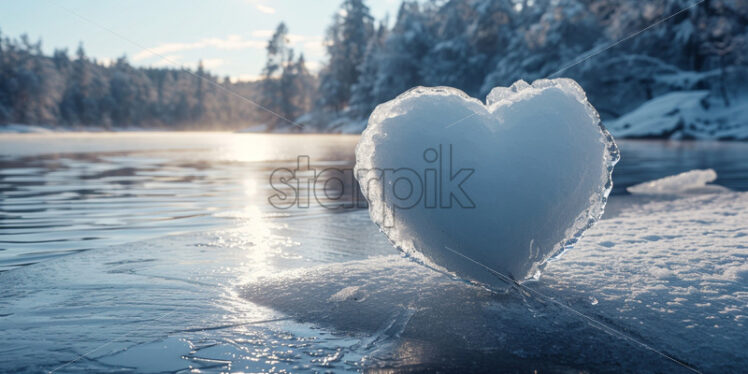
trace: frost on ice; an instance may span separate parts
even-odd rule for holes
[[[724,187],[714,185],[708,186],[707,183],[711,183],[717,179],[717,173],[713,169],[693,170],[675,175],[638,184],[625,189],[631,194],[652,195],[675,194],[706,190],[715,191],[725,190]]]
[[[521,80],[508,88],[497,87],[488,95],[487,105],[451,87],[414,88],[375,109],[356,149],[356,175],[368,200],[371,217],[397,247],[429,264],[491,286],[504,288],[505,284],[483,266],[520,280],[535,276],[547,261],[575,242],[601,216],[612,185],[611,172],[619,157],[618,149],[579,85],[570,79],[536,80],[531,86]],[[454,185],[454,178],[461,174],[459,187]],[[401,183],[400,177],[407,177],[409,183]]]

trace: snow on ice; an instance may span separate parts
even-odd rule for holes
[[[704,170],[693,170],[675,175],[631,186],[626,189],[630,194],[649,195],[660,195],[710,191],[722,191],[726,188],[716,185],[706,185],[717,179],[717,173],[712,169]]]
[[[343,263],[323,265],[303,272],[290,272],[252,282],[243,288],[243,295],[250,300],[311,323],[366,337],[378,348],[370,352],[370,364],[435,365],[440,368],[480,365],[525,370],[612,372],[690,372],[684,368],[639,345],[600,330],[573,313],[517,289],[498,294],[428,268],[401,256],[390,255]],[[638,339],[702,372],[738,372],[748,364],[743,348],[748,316],[746,285],[748,279],[747,248],[748,194],[724,190],[719,193],[697,193],[673,197],[652,197],[647,202],[634,195],[616,198],[630,200],[616,216],[604,219],[586,233],[573,250],[548,264],[542,279],[525,284],[627,335]]]

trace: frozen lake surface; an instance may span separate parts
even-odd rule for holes
[[[273,168],[295,168],[298,155],[309,155],[313,168],[351,168],[356,137],[196,133],[0,135],[0,372],[190,372],[267,372],[384,370],[403,371],[469,367],[468,371],[553,372],[586,370],[592,372],[738,372],[748,365],[748,328],[748,192],[748,153],[748,143],[619,141],[623,159],[614,172],[614,191],[605,216],[573,249],[547,267],[540,280],[524,284],[539,294],[514,289],[500,295],[432,270],[399,255],[360,208],[325,209],[314,203],[308,208],[275,209],[266,200],[273,192],[267,181]],[[718,176],[716,183],[732,190],[676,196],[633,196],[624,187],[689,170],[713,168]],[[590,321],[551,301],[558,301],[595,320]],[[344,186],[343,195],[350,198],[352,186]]]

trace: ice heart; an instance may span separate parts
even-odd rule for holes
[[[570,246],[601,216],[612,185],[611,172],[620,156],[615,141],[600,123],[598,114],[588,102],[580,86],[570,79],[537,80],[531,85],[520,80],[510,87],[493,88],[485,104],[451,87],[416,87],[377,107],[372,114],[356,149],[356,176],[368,201],[371,218],[397,247],[408,253],[463,277],[499,288],[507,285],[482,265],[520,281],[537,275],[546,262]]]

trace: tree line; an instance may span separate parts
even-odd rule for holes
[[[56,49],[51,57],[43,54],[40,41],[34,42],[24,35],[17,39],[0,36],[0,123],[40,124],[49,126],[117,128],[136,126],[172,129],[222,129],[237,128],[259,121],[257,110],[240,97],[226,93],[225,88],[251,99],[257,94],[257,83],[232,83],[228,77],[221,79],[207,72],[200,63],[195,70],[183,68],[149,68],[133,67],[124,56],[109,64],[101,63],[87,56],[81,44],[72,58],[65,49]]]
[[[258,82],[235,82],[212,75],[199,64],[196,69],[134,67],[124,57],[106,65],[86,56],[82,45],[71,58],[66,50],[55,50],[51,57],[43,55],[40,42],[31,42],[25,35],[16,40],[0,35],[0,123],[48,124],[66,126],[197,128],[234,129],[262,123],[271,131],[340,131],[340,126],[353,122],[362,123],[376,106],[415,86],[453,86],[481,99],[495,86],[506,86],[521,78],[527,81],[550,77],[571,77],[579,82],[603,117],[614,118],[626,113],[648,100],[671,91],[696,89],[712,91],[711,98],[728,107],[737,96],[748,94],[748,3],[744,0],[706,0],[697,4],[692,0],[439,0],[403,1],[394,19],[375,20],[364,0],[344,0],[325,33],[326,62],[315,75],[307,69],[304,55],[290,47],[287,25],[280,23],[266,45],[267,59]]]
[[[697,89],[713,91],[712,99],[729,107],[732,98],[748,93],[748,3],[744,0],[707,0],[697,4],[692,0],[661,0],[644,2],[637,0],[485,0],[403,1],[391,27],[385,19],[377,24],[363,0],[344,0],[340,9],[334,16],[326,35],[327,61],[319,73],[311,114],[304,117],[309,124],[323,130],[333,131],[340,118],[356,121],[364,120],[376,106],[415,86],[453,86],[481,99],[495,86],[507,86],[520,78],[530,82],[536,79],[562,76],[575,79],[584,87],[590,100],[605,118],[613,118],[626,113],[649,99],[671,91]]]

